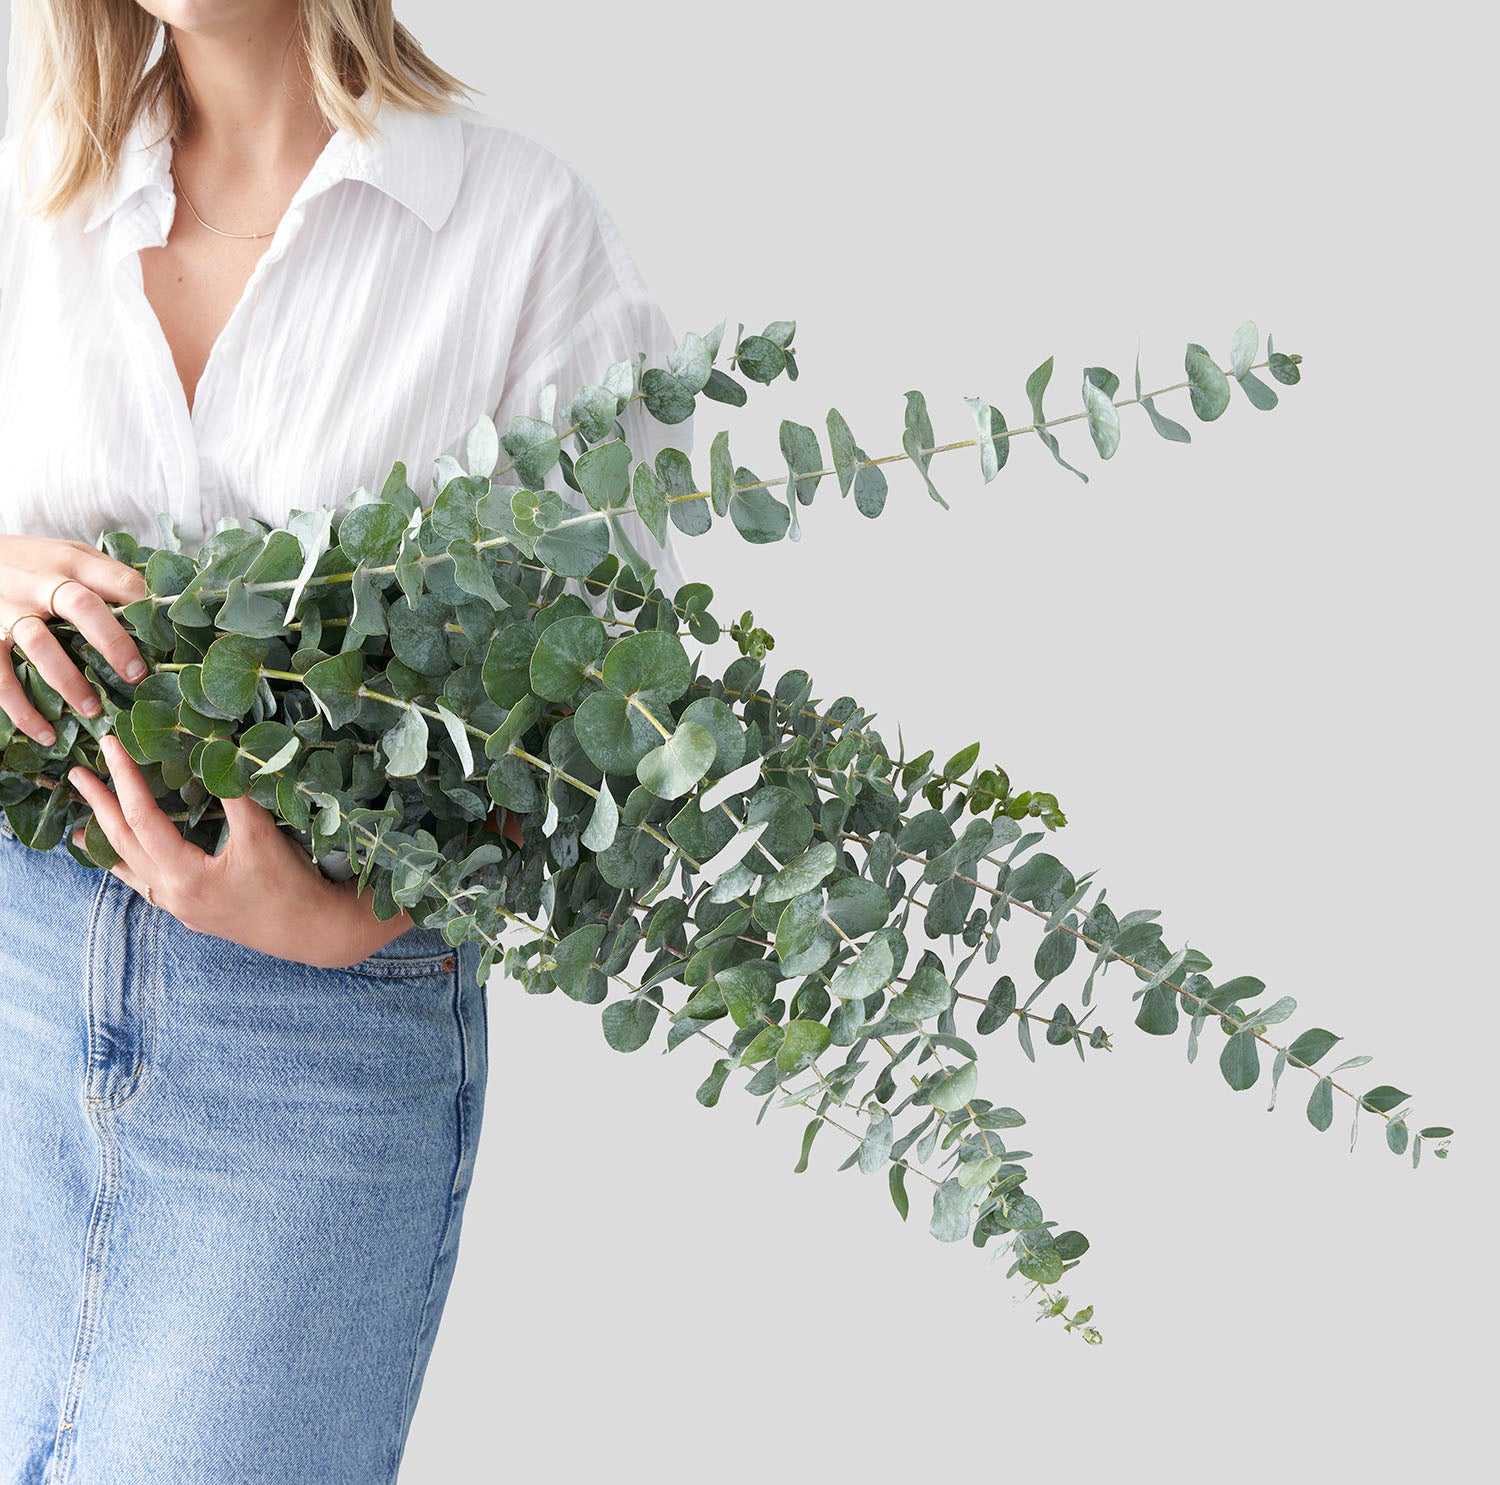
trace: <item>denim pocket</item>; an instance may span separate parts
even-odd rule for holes
[[[346,968],[345,973],[386,978],[412,978],[435,977],[456,973],[458,965],[458,950],[447,944],[440,929],[414,927],[405,931],[369,957]]]

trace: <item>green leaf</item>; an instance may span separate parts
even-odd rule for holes
[[[212,643],[203,657],[201,677],[204,693],[213,705],[232,718],[243,716],[254,703],[259,681],[259,669],[269,648],[266,639],[227,633]]]
[[[1018,1234],[1016,1250],[1018,1271],[1025,1277],[1037,1283],[1054,1284],[1061,1279],[1063,1272],[1063,1259],[1052,1240],[1045,1232]]]
[[[774,968],[764,961],[748,960],[721,969],[715,978],[726,1007],[736,1026],[743,1027],[761,1022],[771,1007],[777,982]]]
[[[541,698],[564,703],[572,701],[580,690],[590,684],[587,672],[598,667],[606,647],[606,631],[598,618],[590,614],[562,618],[548,625],[537,641],[529,662],[529,689]]]
[[[987,483],[994,479],[1007,461],[1010,443],[1005,418],[999,410],[978,397],[966,397],[965,402],[970,408],[978,429],[977,444],[979,452],[983,479]]]
[[[894,1123],[888,1111],[877,1105],[871,1112],[866,1131],[858,1150],[858,1164],[862,1173],[872,1173],[884,1167],[891,1158],[894,1130]]]
[[[696,1091],[695,1096],[700,1105],[707,1107],[716,1106],[725,1081],[733,1066],[730,1058],[719,1058]]]
[[[759,895],[764,901],[772,903],[786,901],[818,886],[835,867],[837,862],[837,850],[831,842],[821,841],[812,845],[796,860],[787,864],[769,881],[763,886]]]
[[[822,1118],[816,1116],[809,1121],[804,1130],[799,1158],[793,1173],[803,1173],[808,1167],[808,1162],[812,1144],[823,1122]]]
[[[940,967],[930,959],[924,959],[912,973],[904,990],[891,999],[887,1014],[897,1019],[914,1023],[939,1015],[951,1005],[953,998],[952,986]]]
[[[720,516],[729,514],[733,492],[734,466],[729,447],[727,430],[722,429],[715,435],[710,448],[710,496],[714,513]]]
[[[606,999],[607,989],[606,975],[594,964],[606,930],[606,924],[594,923],[575,930],[560,941],[552,951],[556,967],[554,973],[558,986],[572,999],[581,1003],[596,1004]]]
[[[435,708],[454,747],[464,779],[473,774],[475,765],[473,749],[465,722],[446,706],[441,699],[435,703]]]
[[[1275,380],[1285,385],[1296,385],[1300,380],[1300,367],[1291,357],[1275,351],[1272,347],[1272,339],[1269,335],[1267,339],[1269,368]]]
[[[215,738],[203,743],[199,761],[200,775],[206,790],[218,799],[243,797],[250,787],[252,764],[231,740]]]
[[[609,535],[602,518],[576,513],[567,520],[577,523],[549,529],[535,541],[535,555],[561,577],[586,577],[609,553]]]
[[[784,1074],[792,1074],[823,1052],[830,1045],[831,1034],[828,1026],[820,1022],[795,1018],[786,1024],[784,1037],[776,1053],[777,1070]]]
[[[1238,383],[1247,398],[1258,410],[1265,411],[1274,410],[1279,402],[1278,395],[1272,387],[1259,379],[1252,373],[1248,372]]]
[[[660,742],[660,734],[640,712],[623,698],[596,691],[584,699],[573,716],[575,736],[592,763],[608,774],[634,775],[642,758]]]
[[[654,794],[663,799],[676,799],[686,794],[705,776],[717,753],[717,741],[708,729],[692,721],[681,721],[671,737],[641,757],[636,769],[640,782]]]
[[[668,537],[668,517],[665,487],[650,464],[643,460],[635,466],[632,489],[632,504],[646,527],[660,544],[666,544]]]
[[[1377,1113],[1386,1113],[1408,1099],[1411,1095],[1391,1085],[1380,1085],[1366,1092],[1359,1101],[1367,1108]]]
[[[859,951],[856,957],[837,971],[829,985],[830,994],[841,999],[862,1001],[891,982],[895,972],[893,956],[888,942],[881,937],[872,940]]]
[[[429,737],[427,718],[413,704],[403,707],[400,719],[382,735],[381,746],[387,760],[386,773],[397,778],[419,773],[427,762]]]
[[[601,853],[613,843],[617,833],[619,822],[619,809],[613,794],[606,783],[601,782],[597,799],[588,824],[580,838],[582,844],[590,850]]]
[[[349,650],[313,665],[303,675],[303,683],[325,710],[331,726],[340,727],[352,721],[359,711],[361,704],[359,693],[364,681],[365,657],[360,650]]]
[[[898,1162],[891,1165],[888,1178],[888,1185],[892,1200],[902,1220],[907,1220],[909,1209],[909,1199],[905,1189],[906,1164]]]
[[[675,700],[687,690],[691,680],[691,666],[684,647],[676,635],[665,631],[655,630],[629,635],[615,642],[609,649],[602,666],[603,683],[621,696],[632,696],[647,692],[665,702]]]
[[[754,487],[735,491],[730,502],[730,515],[736,527],[748,542],[763,544],[779,541],[786,536],[791,522],[791,512],[785,504],[774,497],[765,485],[755,483],[755,477],[748,471],[736,471],[736,482]],[[739,477],[742,472],[746,476],[742,482]]]
[[[270,639],[280,633],[286,621],[283,601],[268,593],[257,593],[249,590],[244,579],[236,577],[229,581],[225,600],[214,619],[216,628],[238,634]]]
[[[616,439],[588,450],[574,462],[573,472],[579,487],[592,508],[597,511],[619,508],[626,503],[630,488],[630,449],[621,441]]]
[[[501,441],[503,449],[511,458],[516,479],[525,487],[532,488],[544,485],[548,474],[557,462],[561,446],[553,423],[517,414],[511,420]]]
[[[1058,464],[1076,474],[1083,482],[1088,483],[1088,476],[1062,458],[1057,438],[1043,425],[1046,421],[1043,409],[1043,397],[1053,371],[1053,358],[1049,356],[1046,361],[1036,368],[1026,380],[1026,393],[1031,407],[1035,430]]]
[[[1306,1110],[1309,1122],[1320,1131],[1325,1131],[1330,1127],[1332,1120],[1332,1085],[1329,1078],[1325,1077],[1315,1082]]]
[[[788,465],[789,491],[801,505],[809,505],[822,476],[823,461],[821,449],[814,430],[789,419],[782,419],[779,431],[780,448]]]
[[[1083,395],[1089,431],[1101,459],[1108,460],[1117,450],[1120,438],[1120,420],[1118,410],[1110,397],[1086,376],[1083,383]]]
[[[786,369],[787,359],[783,348],[767,337],[752,335],[740,340],[734,356],[738,369],[752,381],[762,384],[769,384]]]
[[[1153,399],[1142,395],[1142,387],[1138,352],[1135,368],[1135,389],[1137,398],[1146,411],[1155,430],[1160,436],[1170,441],[1185,443],[1191,443],[1191,435],[1188,429],[1162,414],[1156,408]]]
[[[934,1194],[932,1214],[929,1225],[930,1234],[941,1241],[959,1241],[968,1234],[973,1196],[959,1184],[956,1178],[950,1177],[937,1188]]]
[[[1300,1035],[1291,1043],[1287,1050],[1290,1057],[1310,1066],[1314,1064],[1327,1054],[1342,1038],[1322,1028],[1311,1028]]]
[[[976,1061],[969,1061],[938,1079],[928,1090],[928,1102],[933,1106],[946,1112],[955,1112],[964,1107],[973,1096],[977,1085],[978,1069]]]
[[[1253,321],[1246,321],[1239,326],[1234,333],[1231,344],[1231,359],[1233,374],[1237,379],[1242,380],[1248,375],[1259,347],[1259,330]]]
[[[917,390],[908,390],[905,395],[907,400],[903,449],[921,473],[931,498],[945,509],[949,508],[948,502],[941,496],[931,478],[929,471],[935,438],[923,393]]]
[[[608,1045],[616,1051],[631,1052],[645,1045],[649,1038],[661,1005],[662,993],[659,987],[651,987],[638,995],[606,1005],[602,1015],[603,1032]]]
[[[1254,1085],[1258,1078],[1260,1067],[1257,1043],[1253,1034],[1247,1031],[1238,1031],[1229,1036],[1221,1052],[1219,1063],[1220,1069],[1228,1085],[1236,1091],[1243,1091]]]
[[[1201,421],[1212,421],[1221,416],[1230,402],[1229,380],[1201,345],[1190,343],[1185,354],[1185,368],[1189,382],[1191,404],[1194,412]]]

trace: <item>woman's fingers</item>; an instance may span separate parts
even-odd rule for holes
[[[126,821],[118,798],[98,776],[82,766],[76,766],[68,771],[69,780],[91,807],[100,827],[111,846],[138,878],[145,879],[153,868],[147,853]]]
[[[64,701],[82,715],[97,716],[103,708],[98,695],[44,621],[33,615],[24,614],[13,623],[11,635],[15,645],[48,683],[63,697]]]
[[[54,613],[70,623],[97,649],[120,676],[133,684],[145,676],[146,666],[134,641],[100,594],[78,578],[54,590]]]
[[[124,824],[158,870],[157,879],[169,883],[188,880],[207,854],[187,842],[153,796],[143,774],[115,735],[106,733],[101,743],[118,798],[118,808]]]
[[[147,881],[122,861],[116,863],[108,869],[141,896],[146,898],[147,886]],[[154,896],[146,899],[155,905],[159,905]]]
[[[50,747],[56,740],[56,733],[52,724],[35,706],[18,679],[10,662],[10,644],[0,645],[0,706],[19,730],[44,747]]]
[[[143,574],[137,569],[115,560],[97,549],[81,543],[73,543],[80,549],[76,564],[68,564],[59,573],[60,578],[65,572],[110,603],[128,603],[146,597],[149,591]],[[58,596],[67,592],[65,587]]]

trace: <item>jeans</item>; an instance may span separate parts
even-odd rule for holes
[[[5,1485],[373,1485],[395,1479],[452,1275],[480,1129],[487,1075],[487,1007],[474,944],[448,948],[438,930],[412,928],[361,964],[340,971],[300,965],[191,931],[108,872],[80,865],[65,847],[33,852],[0,820],[0,1481]]]

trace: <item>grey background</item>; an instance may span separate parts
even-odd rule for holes
[[[1194,430],[1190,449],[1161,442],[1131,408],[1116,460],[1101,465],[1080,425],[1063,431],[1064,454],[1094,476],[1085,488],[1028,437],[989,487],[968,450],[934,459],[948,513],[898,464],[886,515],[867,522],[825,480],[799,545],[751,548],[726,528],[685,546],[685,566],[777,635],[773,669],[808,668],[825,700],[849,691],[940,757],[979,736],[1018,784],[1056,791],[1072,821],[1049,845],[1078,872],[1097,867],[1116,908],[1160,907],[1167,935],[1302,1002],[1287,1034],[1325,1025],[1376,1060],[1350,1077],[1411,1090],[1414,1121],[1458,1128],[1449,1161],[1396,1159],[1368,1114],[1351,1155],[1347,1099],[1324,1136],[1306,1124],[1307,1073],[1233,1094],[1217,1073],[1217,1031],[1189,1066],[1183,1037],[1145,1037],[1119,970],[1102,981],[1112,1055],[1041,1049],[1033,1067],[1007,1033],[981,1045],[981,1092],[1027,1113],[1033,1195],[1095,1246],[1065,1286],[1106,1333],[1097,1350],[1043,1322],[985,1251],[928,1237],[923,1186],[903,1227],[879,1178],[845,1171],[831,1130],[795,1176],[803,1111],[758,1109],[737,1073],[714,1111],[693,1101],[711,1050],[610,1052],[593,1009],[491,982],[489,1105],[456,1277],[411,1436],[403,1483],[616,1474],[738,1481],[791,1471],[893,1477],[1054,1468],[1064,1480],[1122,1464],[1160,1480],[1453,1477],[1480,1446],[1480,1363],[1492,1323],[1492,1128],[1479,1054],[1494,1027],[1493,674],[1492,129],[1484,104],[1494,25],[1476,6],[1140,5],[857,7],[762,0],[754,12],[664,0],[641,7],[487,8],[446,2],[398,7],[436,59],[484,90],[479,106],[543,138],[584,172],[612,212],[677,332],[795,317],[802,372],[734,412],[701,403],[697,455],[727,425],[737,460],[772,476],[783,415],[818,427],[836,404],[871,454],[899,451],[906,389],[926,391],[940,441],[973,436],[964,395],[983,395],[1021,422],[1028,371],[1056,355],[1051,415],[1075,409],[1081,367],[1104,363],[1129,382],[1138,339],[1147,389],[1177,381],[1188,339],[1227,363],[1229,333],[1247,317],[1305,358],[1304,381],[1264,415],[1238,396],[1219,423],[1197,424],[1178,392],[1163,407]],[[1027,990],[1035,934],[1017,925],[1001,958]]]

